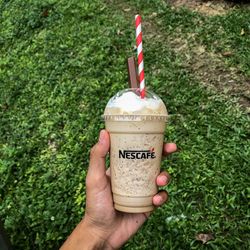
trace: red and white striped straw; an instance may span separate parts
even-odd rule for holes
[[[136,31],[136,41],[137,51],[138,67],[138,71],[140,88],[140,92],[141,98],[144,98],[145,96],[145,85],[144,70],[143,55],[142,42],[142,38],[141,21],[141,17],[140,15],[136,15],[135,17]]]

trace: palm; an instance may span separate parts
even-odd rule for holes
[[[108,238],[108,243],[114,248],[118,248],[122,246],[131,236],[135,234],[138,229],[143,223],[147,219],[148,214],[142,213],[137,214],[125,213],[120,212],[114,209],[112,196],[111,189],[110,177],[106,173],[106,177],[96,186],[95,190],[89,190],[91,193],[91,197],[96,197],[96,200],[88,200],[88,191],[87,189],[87,209],[86,216],[88,216],[90,210],[91,212],[92,222],[97,225],[101,226],[103,230],[107,232]],[[101,206],[97,206],[97,204],[101,204]]]

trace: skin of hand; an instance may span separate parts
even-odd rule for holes
[[[120,212],[114,209],[111,189],[110,174],[110,169],[106,170],[105,159],[110,147],[110,140],[108,132],[105,130],[101,130],[98,143],[91,149],[90,158],[90,162],[86,182],[86,205],[85,216],[72,233],[61,248],[61,250],[106,249],[118,249],[135,234],[148,217],[149,217],[150,213],[126,213]],[[168,195],[166,191],[159,191],[153,198],[153,203],[156,207],[162,205],[167,201]],[[159,186],[164,186],[168,184],[170,180],[170,176],[167,172],[163,171],[158,176],[155,183]],[[165,156],[176,151],[178,147],[173,143],[166,143],[163,148],[163,155]]]

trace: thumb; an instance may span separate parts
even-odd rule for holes
[[[86,181],[91,185],[93,184],[95,186],[99,183],[106,178],[106,172],[105,159],[110,147],[110,141],[108,132],[105,130],[101,130],[99,136],[99,138],[98,143],[93,146],[90,152],[90,160],[88,172]]]

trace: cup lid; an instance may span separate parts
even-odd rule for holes
[[[120,91],[114,96],[110,99],[105,109],[104,114],[105,119],[112,116],[134,116],[135,119],[137,115],[138,116],[144,116],[148,119],[154,119],[155,116],[158,120],[161,117],[167,117],[168,113],[165,105],[161,99],[156,94],[152,92],[147,90],[144,98],[140,97],[139,89],[126,89],[121,91]]]

